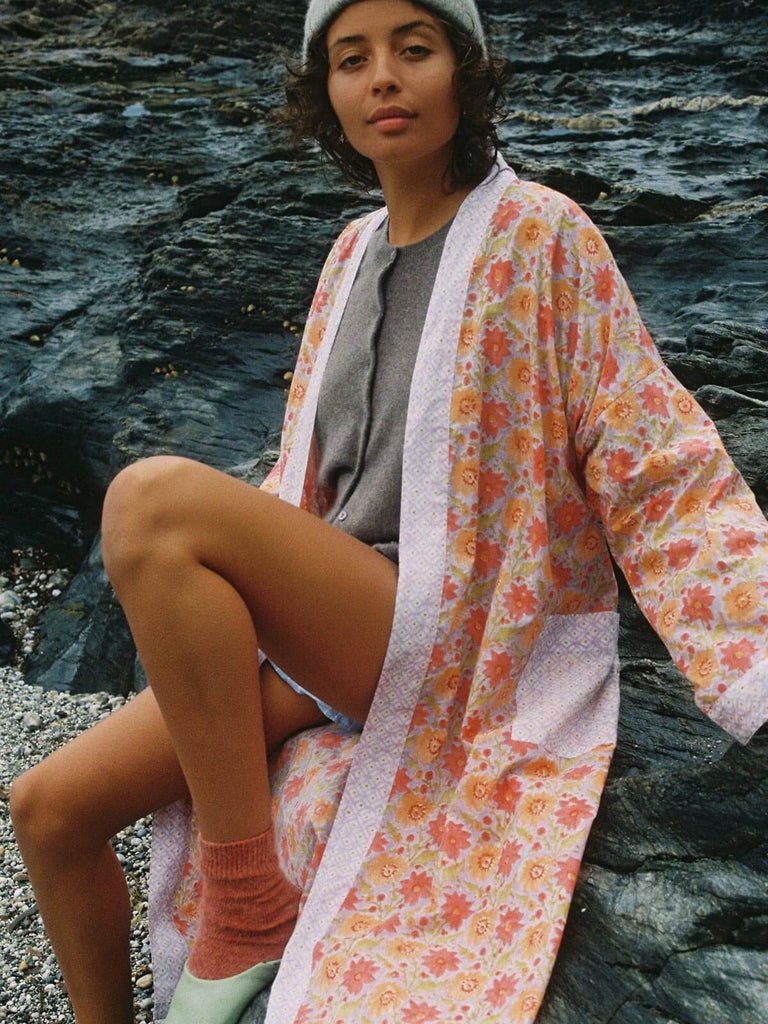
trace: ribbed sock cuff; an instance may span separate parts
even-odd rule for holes
[[[219,843],[200,839],[200,868],[204,876],[220,879],[234,879],[265,876],[274,872],[279,863],[275,845],[274,828],[271,824],[266,831],[254,837],[233,842]]]

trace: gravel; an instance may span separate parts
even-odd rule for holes
[[[27,685],[18,667],[0,668],[0,1021],[12,1021],[16,1024],[72,1024],[74,1018],[51,946],[45,934],[10,821],[8,806],[9,786],[13,779],[52,751],[125,703],[124,698],[102,693],[70,695]],[[136,1024],[153,1020],[152,978],[146,915],[151,821],[143,818],[113,838],[113,845],[125,871],[134,913],[131,938]],[[67,575],[63,570],[38,567],[42,557],[30,549],[16,553],[15,567],[0,577],[0,606],[16,637],[19,653],[29,653],[36,641],[34,626],[42,606],[67,584]]]

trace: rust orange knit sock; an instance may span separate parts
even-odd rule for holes
[[[233,976],[258,963],[280,958],[293,930],[297,914],[300,892],[282,873],[276,853],[273,826],[265,832],[250,839],[228,843],[215,843],[201,839],[202,896],[199,914],[200,924],[188,962],[188,969],[193,976],[203,979],[218,979]]]

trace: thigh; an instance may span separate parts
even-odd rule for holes
[[[190,795],[169,734],[151,688],[147,688],[111,714],[56,750],[26,774],[33,794],[43,795],[47,816],[61,816],[61,826],[55,832],[75,831],[78,845],[98,846],[132,823],[162,807]],[[262,671],[262,704],[264,728],[268,750],[273,750],[298,731],[327,722],[312,699],[296,693],[268,667]],[[47,825],[55,827],[55,822],[48,820]]]
[[[365,721],[389,643],[397,584],[397,568],[388,558],[310,513],[203,464],[177,457],[154,457],[132,467],[136,485],[131,500],[156,511],[146,529],[179,538],[199,562],[228,580],[245,600],[254,622],[259,645],[271,660],[305,688],[356,721]]]

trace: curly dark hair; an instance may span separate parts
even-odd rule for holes
[[[483,180],[493,165],[499,146],[496,127],[505,118],[500,104],[510,73],[507,60],[485,56],[477,41],[450,21],[440,18],[458,61],[454,80],[460,116],[444,184],[448,192],[467,186],[473,187]],[[290,127],[295,141],[313,139],[318,142],[324,156],[338,167],[349,184],[367,191],[380,185],[373,163],[354,149],[346,139],[330,102],[327,87],[329,64],[324,32],[320,32],[310,42],[305,63],[286,60],[287,77],[285,86],[287,102],[280,112],[279,119]],[[414,6],[430,7],[416,2]]]

